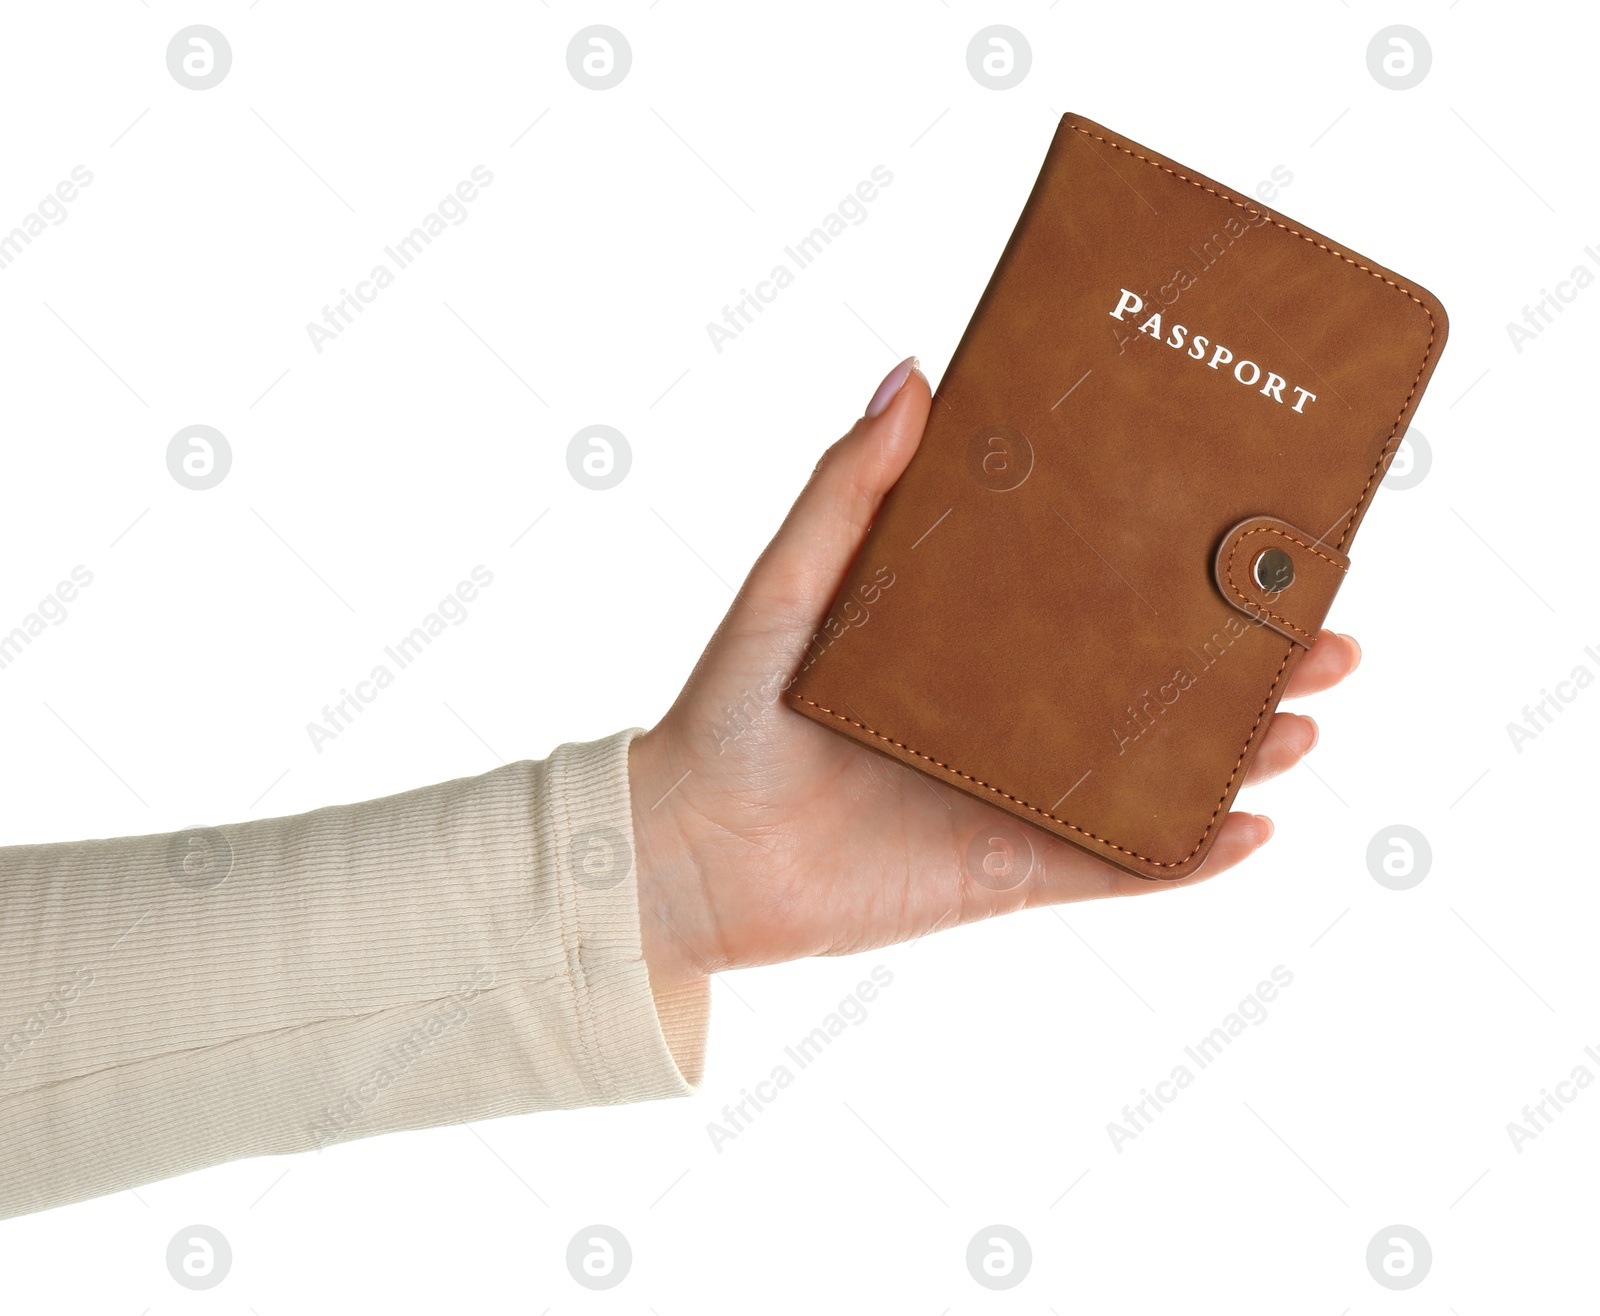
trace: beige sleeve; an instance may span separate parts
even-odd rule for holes
[[[687,1095],[699,1085],[709,1005],[704,984],[653,999],[641,948],[628,777],[629,730],[594,743],[561,745],[550,757],[369,802],[185,833],[0,849],[0,1218],[88,1198],[240,1157],[297,1152],[372,1134],[539,1110]]]

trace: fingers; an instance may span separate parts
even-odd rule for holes
[[[1273,823],[1265,816],[1235,811],[1227,815],[1203,864],[1190,875],[1169,881],[1139,877],[1059,841],[1049,844],[1043,876],[1026,894],[1026,906],[1033,907],[1090,899],[1141,895],[1195,885],[1232,868],[1266,843],[1273,835]]]
[[[1273,834],[1273,823],[1264,816],[1241,812],[1229,813],[1202,867],[1186,877],[1169,881],[1141,878],[1054,839],[1046,842],[1045,878],[1026,894],[1026,903],[1030,906],[1104,897],[1137,895],[1196,884],[1233,867],[1267,842]],[[1246,784],[1259,784],[1295,766],[1315,746],[1319,731],[1313,719],[1293,713],[1277,712],[1247,775]]]
[[[1217,875],[1237,865],[1267,843],[1273,834],[1274,824],[1266,816],[1236,811],[1227,815],[1215,841],[1203,864],[1193,874],[1168,882],[1147,880],[1116,870],[1119,880],[1118,889],[1109,893],[1115,895],[1136,895],[1151,890],[1171,889],[1194,885]]]
[[[774,619],[785,624],[777,628],[795,658],[822,620],[884,497],[903,472],[919,444],[931,404],[930,388],[911,357],[886,376],[862,417],[847,434],[827,449],[776,535],[750,573],[740,596],[752,621],[770,635]],[[741,611],[737,606],[729,621],[737,628]]]
[[[1353,637],[1322,629],[1314,645],[1292,673],[1284,698],[1295,698],[1320,692],[1334,686],[1355,670],[1361,659],[1360,647]]]
[[[1153,880],[1133,875],[1055,839],[1045,843],[1047,860],[1039,880],[1019,896],[1028,907],[1104,897],[1133,896],[1194,885],[1229,870],[1266,843],[1274,831],[1270,818],[1237,811],[1227,816],[1203,865],[1189,876],[1169,881]],[[1318,726],[1312,718],[1281,710],[1274,715],[1245,779],[1250,786],[1266,781],[1296,766],[1317,744]],[[1350,674],[1360,662],[1361,652],[1355,639],[1325,629],[1292,675],[1285,697],[1311,695],[1333,686]]]
[[[1298,714],[1278,711],[1268,725],[1266,734],[1245,778],[1245,785],[1260,784],[1295,766],[1317,743],[1319,729],[1313,719]]]

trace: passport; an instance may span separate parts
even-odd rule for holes
[[[1239,192],[1090,120],[1063,116],[1032,192],[938,388],[920,448],[886,499],[784,701],[801,714],[1145,879],[1180,879],[1200,867],[1263,740],[1289,677],[1310,647],[1352,564],[1352,543],[1440,358],[1449,331],[1444,307],[1421,285]]]

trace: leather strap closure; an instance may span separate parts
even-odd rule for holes
[[[1283,521],[1264,516],[1250,518],[1233,527],[1219,544],[1214,563],[1215,580],[1225,600],[1251,619],[1274,630],[1303,647],[1311,647],[1349,567],[1348,557],[1329,545]]]

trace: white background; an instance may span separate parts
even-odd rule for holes
[[[1505,728],[1600,645],[1589,525],[1597,467],[1590,395],[1600,291],[1588,290],[1519,354],[1505,328],[1600,243],[1590,145],[1596,20],[1576,9],[1482,4],[976,5],[326,5],[118,2],[8,7],[0,50],[0,232],[82,164],[94,181],[1,275],[0,631],[16,624],[79,563],[95,581],[0,677],[0,844],[120,835],[302,811],[468,774],[660,716],[810,468],[899,357],[915,351],[937,381],[1032,183],[1060,112],[1076,110],[1245,191],[1285,167],[1278,208],[1427,285],[1451,312],[1451,341],[1416,421],[1434,460],[1419,486],[1379,493],[1330,623],[1364,643],[1360,673],[1313,706],[1323,737],[1304,768],[1241,801],[1277,820],[1277,838],[1244,868],[1194,890],[1011,917],[875,955],[734,974],[717,983],[705,1090],[682,1102],[528,1116],[234,1164],[0,1226],[7,1310],[85,1312],[584,1311],[1457,1312],[1587,1308],[1600,1092],[1590,1088],[1519,1152],[1506,1125],[1600,1044],[1591,686],[1518,753]],[[320,754],[305,727],[478,563],[495,573],[469,614]],[[720,1153],[705,1126],[880,962],[895,976],[868,1014]],[[1106,1127],[1279,964],[1295,975],[1268,1015],[1120,1152]],[[895,178],[854,226],[719,355],[704,329],[879,164]],[[480,164],[495,177],[468,211],[319,355],[304,327]],[[197,1221],[224,1231],[236,1259],[220,1288],[190,1294],[166,1274],[167,1240]],[[588,1293],[565,1270],[567,1240],[597,1220],[629,1236],[634,1269],[618,1289]],[[967,1241],[993,1222],[1022,1230],[1035,1259],[1018,1288],[992,1294],[967,1274]],[[565,467],[570,436],[600,422],[629,437],[633,471],[609,492],[580,488]],[[1368,1275],[1367,1241],[1395,1222],[1423,1231],[1434,1257],[1421,1287],[1390,1293]],[[614,90],[580,87],[565,66],[568,39],[591,22],[623,31],[634,66]],[[167,441],[191,423],[223,431],[234,465],[220,486],[195,493],[167,473]],[[1420,28],[1434,52],[1426,80],[1397,93],[1368,74],[1367,42],[1392,22]],[[234,65],[210,91],[180,87],[164,63],[169,38],[193,22],[225,33]],[[1432,871],[1411,891],[1385,890],[1367,871],[1368,841],[1397,821],[1430,839]],[[987,90],[967,72],[968,40],[990,22],[1022,31],[1034,63],[1015,90]]]

